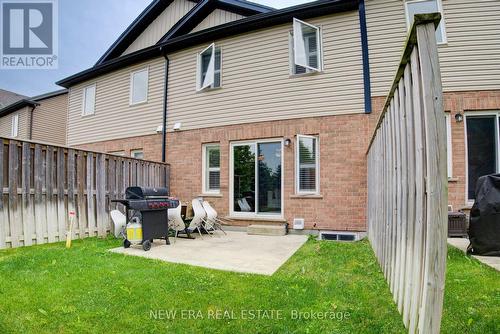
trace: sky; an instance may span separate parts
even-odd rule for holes
[[[59,30],[59,65],[57,69],[45,70],[40,69],[36,70],[0,70],[0,88],[29,96],[35,96],[63,88],[54,84],[59,80],[91,67],[118,37],[152,0],[59,0],[58,6]],[[257,3],[277,8],[282,8],[313,1],[311,0],[252,0]]]

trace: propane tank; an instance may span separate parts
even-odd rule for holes
[[[127,225],[127,240],[134,244],[143,242],[142,241],[142,225],[138,217],[134,217]]]

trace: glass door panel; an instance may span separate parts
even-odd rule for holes
[[[233,196],[234,212],[246,212],[255,213],[255,150],[255,144],[250,144],[248,145],[238,145],[233,147],[233,173],[234,177],[233,182]]]
[[[467,141],[468,163],[468,199],[475,199],[475,191],[477,180],[481,176],[495,173],[497,169],[497,146],[496,148],[497,137],[496,125],[497,119],[496,114],[491,116],[473,116],[467,117]]]
[[[282,171],[281,158],[281,142],[267,142],[265,143],[258,143],[258,162],[257,166],[258,172],[258,213],[273,214],[281,214],[281,175]]]

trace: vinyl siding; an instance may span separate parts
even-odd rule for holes
[[[500,89],[500,26],[498,22],[500,15],[500,6],[498,0],[479,0],[475,1],[459,0],[442,0],[447,40],[447,44],[439,45],[439,54],[444,92],[460,91]],[[404,2],[400,0],[366,0],[366,7],[370,60],[372,91],[372,96],[379,96],[387,94],[397,67],[405,40],[407,29]]]
[[[74,145],[112,139],[123,138],[156,133],[156,128],[161,125],[163,100],[164,80],[164,58],[160,58],[125,68],[72,87],[69,94],[67,145]],[[148,102],[129,106],[130,73],[143,68],[149,66]],[[95,115],[82,116],[82,107],[83,87],[96,83],[96,94]]]
[[[245,16],[230,12],[218,9],[216,9],[210,14],[199,24],[190,32],[195,32],[210,28],[219,25],[227,23],[238,20],[243,19]]]
[[[66,129],[68,105],[68,94],[63,94],[58,96],[38,101],[41,104],[35,108],[33,115],[33,129],[32,140],[62,145],[66,145]]]
[[[324,61],[324,72],[319,74],[291,77],[289,59],[289,33],[292,28],[292,23],[225,39],[214,42],[222,49],[222,88],[210,91],[196,92],[196,78],[197,54],[208,45],[202,45],[169,55],[171,62],[171,71],[169,76],[168,129],[172,129],[174,123],[182,122],[182,130],[263,121],[364,112],[363,73],[358,12],[350,12],[313,19],[307,22],[320,26],[322,30]]]
[[[141,34],[124,52],[123,55],[154,45],[169,31],[171,27],[185,15],[191,9],[197,4],[186,0],[174,0]]]
[[[25,140],[29,139],[29,125],[30,119],[31,107],[24,107],[15,112],[11,113],[0,118],[0,136],[5,137],[11,137],[12,123],[12,118],[15,114],[19,114],[19,126],[17,139]]]

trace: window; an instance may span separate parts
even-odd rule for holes
[[[445,119],[447,142],[447,172],[448,178],[452,178],[452,150],[451,129],[451,122],[450,113],[446,113],[445,115]]]
[[[12,116],[11,123],[11,137],[16,137],[18,136],[19,128],[19,114],[16,114]]]
[[[144,154],[142,149],[137,149],[135,150],[131,150],[131,157],[137,159],[144,159]]]
[[[132,105],[140,103],[147,102],[148,94],[148,68],[146,68],[141,70],[131,73],[130,82],[130,105]]]
[[[322,71],[322,56],[321,47],[320,28],[314,26],[294,18],[293,23],[293,32],[291,32],[291,72],[293,74],[300,74]]]
[[[95,114],[95,105],[96,89],[96,85],[94,84],[89,86],[88,86],[83,89],[83,107],[82,114],[83,116]]]
[[[282,168],[283,164],[282,153],[282,140],[268,140],[231,143],[230,182],[230,198],[231,214],[236,216],[251,217],[260,217],[267,216],[271,218],[282,217]]]
[[[209,144],[203,146],[203,157],[202,161],[203,165],[203,193],[220,193],[220,146],[217,144]]]
[[[498,113],[481,113],[473,112],[465,116],[467,143],[467,195],[469,200],[475,200],[475,190],[478,178],[482,176],[499,172],[499,163],[498,148],[500,147],[499,138],[499,117]]]
[[[296,169],[296,190],[297,194],[315,194],[319,193],[319,161],[318,138],[314,136],[309,136],[299,135],[297,136]]]
[[[222,60],[221,55],[221,51],[220,47],[215,47],[215,44],[211,44],[211,45],[202,51],[198,56],[198,63],[197,86],[197,90],[201,90],[221,87],[221,64]]]
[[[442,17],[441,21],[439,25],[436,30],[436,37],[437,43],[446,43],[446,36],[445,31],[444,18],[441,0],[406,0],[405,3],[406,17],[408,29],[410,29],[413,23],[415,14],[421,14],[439,12],[441,13]]]

